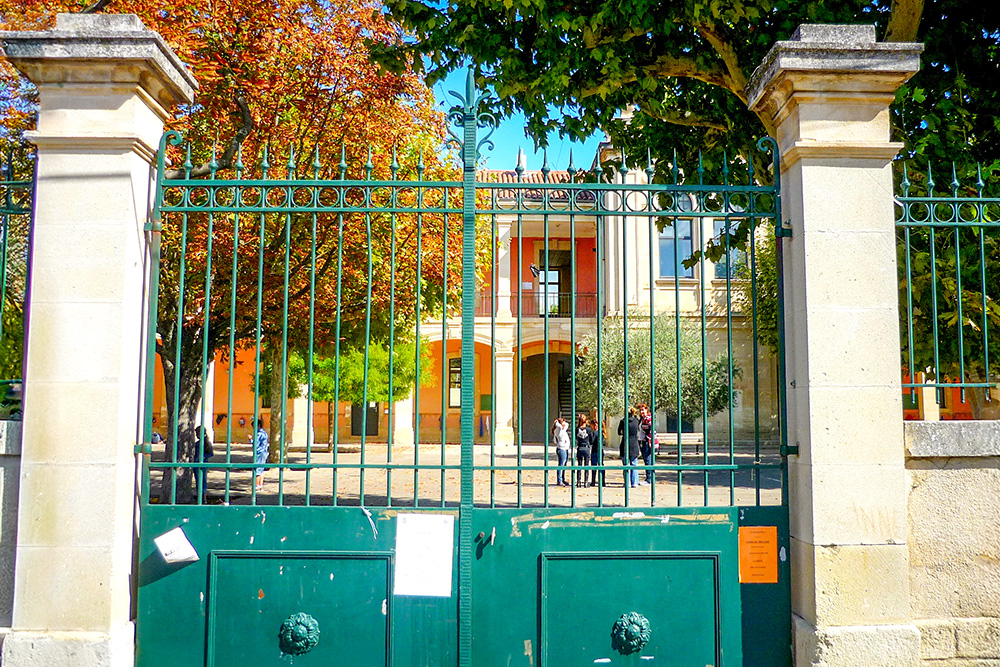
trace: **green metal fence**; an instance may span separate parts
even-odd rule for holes
[[[356,158],[272,150],[225,173],[212,161],[208,178],[192,178],[191,148],[173,131],[161,141],[153,236],[155,298],[151,302],[147,378],[163,368],[162,400],[156,382],[147,382],[144,451],[149,452],[143,497],[157,503],[465,507],[784,505],[784,380],[780,359],[759,342],[756,243],[738,250],[727,230],[746,238],[751,227],[773,234],[780,209],[777,156],[770,138],[757,145],[771,173],[754,173],[754,159],[723,158],[717,171],[673,161],[662,180],[650,158],[630,170],[611,149],[587,171],[570,164],[562,169],[477,171],[493,118],[481,112],[471,83],[454,114],[460,178],[427,178],[422,157],[372,153]],[[618,458],[623,409],[641,402],[656,406],[658,446],[635,472],[655,482],[635,488],[623,482],[634,467]],[[583,411],[608,433],[596,457],[558,466],[551,426],[559,413],[571,419]],[[290,442],[294,422],[284,412],[296,392],[306,399],[305,442]],[[264,417],[271,453],[268,463],[254,462],[253,425]],[[165,156],[170,146],[183,147],[180,178],[166,179]],[[214,456],[208,459],[198,424],[214,427]],[[357,404],[351,418],[360,435],[345,437],[346,404]],[[732,298],[744,286],[752,296],[749,308],[737,309]],[[723,258],[711,263],[704,253],[714,238]],[[214,373],[218,400],[200,401]],[[233,405],[241,392],[252,396],[252,407]],[[330,419],[315,407],[317,399],[331,404]],[[256,486],[254,469],[264,467],[263,488]],[[325,425],[329,443],[315,435]],[[564,471],[570,488],[557,483]]]
[[[0,404],[0,414],[7,415],[20,413],[20,384],[23,373],[23,349],[25,325],[27,271],[34,186],[35,164],[33,150],[22,144],[9,141],[0,143],[0,385],[5,396]]]
[[[961,183],[954,165],[946,172],[948,182],[943,186],[937,182],[932,165],[928,164],[925,171],[915,172],[904,165],[901,182],[902,194],[896,198],[896,218],[900,273],[900,304],[903,345],[904,388],[934,387],[939,391],[957,387],[961,389],[961,401],[967,402],[967,392],[987,403],[996,399],[997,375],[995,343],[1000,335],[1000,311],[997,275],[1000,270],[1000,198],[987,196],[981,172],[977,169],[974,182]]]

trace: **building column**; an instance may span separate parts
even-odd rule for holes
[[[890,142],[890,106],[897,88],[919,69],[920,44],[876,42],[873,26],[801,25],[790,41],[778,42],[758,69],[748,89],[751,107],[773,122],[782,160],[782,221],[790,227],[791,238],[782,238],[789,442],[799,453],[788,458],[795,665],[898,667],[919,662],[920,636],[911,621],[908,587],[907,517],[901,394],[898,292],[891,161],[902,145]]]
[[[393,444],[396,445],[410,446],[414,444],[414,405],[412,393],[410,396],[403,400],[396,402],[393,407],[393,423],[391,427],[393,430]],[[420,389],[415,387],[414,392]]]
[[[150,207],[156,148],[171,105],[192,101],[196,83],[163,40],[132,15],[59,14],[54,31],[0,33],[8,59],[38,87],[40,103],[38,128],[28,136],[38,147],[37,184],[29,282],[30,325],[26,349],[22,462],[12,631],[3,644],[3,667],[131,667],[134,663],[133,597],[135,592],[136,466],[135,444],[139,442],[148,263],[146,224]]]
[[[512,445],[516,442],[513,425],[514,417],[514,394],[515,390],[514,365],[514,355],[508,347],[505,351],[497,350],[495,354],[495,364],[494,371],[496,375],[495,383],[496,389],[496,394],[493,398],[493,423],[497,445]]]
[[[496,318],[512,318],[511,299],[511,278],[512,248],[511,221],[499,220],[497,230],[498,234],[497,261],[497,274],[494,279],[495,280],[497,297]]]

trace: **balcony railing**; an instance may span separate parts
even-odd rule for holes
[[[568,318],[572,316],[579,318],[593,318],[597,316],[597,294],[593,292],[545,292],[526,290],[519,293],[510,294],[510,313],[515,317],[519,315],[518,304],[519,298],[521,302],[520,317],[525,318],[543,318],[547,312],[549,317]],[[494,313],[493,294],[489,292],[477,292],[475,316],[488,317]],[[575,313],[573,312],[574,298],[575,296]]]

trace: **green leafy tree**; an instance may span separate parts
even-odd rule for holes
[[[653,318],[652,334],[648,317],[636,313],[628,315],[627,330],[625,318],[617,316],[606,317],[601,324],[600,355],[598,349],[597,330],[589,334],[579,343],[585,351],[576,374],[577,404],[579,408],[594,410],[600,406],[605,415],[620,415],[625,413],[625,394],[627,377],[629,406],[644,402],[673,420],[678,418],[678,377],[680,381],[681,421],[692,421],[697,418],[707,418],[730,407],[729,360],[724,354],[708,358],[703,370],[701,333],[699,327],[683,321],[679,328],[680,368],[677,364],[678,326],[674,316],[660,314]],[[741,376],[741,369],[734,362],[732,372],[734,379]],[[652,369],[650,362],[650,335],[653,339]],[[651,399],[651,388],[655,393],[655,404]],[[599,381],[601,392],[598,396]]]
[[[776,355],[780,352],[779,339],[778,284],[776,241],[773,225],[760,226],[755,230],[753,254],[751,258],[748,250],[746,260],[734,268],[734,279],[732,283],[732,301],[734,310],[751,320],[756,319],[756,327],[757,339],[760,346],[768,348]],[[751,272],[755,279],[751,280]]]

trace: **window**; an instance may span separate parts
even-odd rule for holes
[[[448,408],[457,408],[461,407],[461,358],[453,358],[448,360]]]
[[[693,268],[684,267],[683,262],[690,257],[693,251],[692,224],[692,219],[674,219],[672,226],[665,227],[659,237],[659,254],[660,278],[672,277],[693,278]]]
[[[723,255],[715,264],[715,278],[725,279],[727,275],[731,278],[748,278],[748,263],[746,251],[731,247],[727,256],[724,251]],[[726,221],[717,219],[714,223],[714,238],[725,248],[725,240],[722,236]],[[734,220],[729,220],[729,228],[734,231],[740,222]]]

